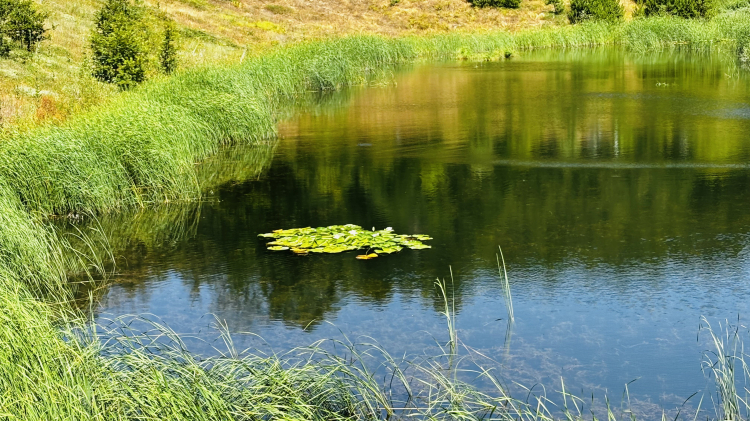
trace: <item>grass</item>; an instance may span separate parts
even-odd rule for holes
[[[228,144],[262,145],[275,134],[275,120],[286,108],[306,99],[309,91],[325,91],[386,79],[397,66],[420,60],[501,60],[507,51],[518,53],[531,48],[567,48],[613,44],[639,52],[673,48],[737,51],[737,42],[750,28],[747,11],[728,12],[707,23],[667,18],[644,19],[614,26],[598,23],[514,33],[456,34],[394,38],[362,36],[295,44],[244,60],[241,64],[195,68],[142,86],[63,123],[4,137],[0,143],[0,342],[7,345],[0,350],[0,416],[10,419],[41,420],[60,419],[380,419],[390,414],[436,419],[552,419],[558,415],[545,396],[524,403],[508,397],[497,378],[477,365],[461,375],[459,364],[442,365],[440,358],[417,362],[398,362],[374,345],[363,350],[343,342],[356,359],[346,360],[317,346],[280,356],[238,353],[229,344],[221,357],[202,359],[188,352],[178,337],[162,326],[149,335],[97,331],[79,323],[66,303],[72,298],[67,282],[69,272],[103,267],[95,253],[86,252],[86,236],[75,245],[47,225],[49,215],[94,214],[197,199],[206,188],[248,171],[240,165],[217,175],[201,164]],[[405,398],[397,401],[366,365],[376,354]],[[483,378],[497,387],[493,394],[478,392],[459,379],[471,375]],[[735,414],[734,389],[722,386],[718,399],[723,414]],[[720,385],[734,382],[729,358],[710,365],[719,368]],[[451,325],[450,355],[457,354],[458,342],[453,314],[446,297],[446,316]],[[717,346],[717,356],[727,352]]]
[[[503,270],[500,274],[503,293],[506,306],[508,314],[508,320],[511,324],[515,321],[513,308],[511,291],[507,275],[506,267],[501,247],[499,247],[499,256],[496,254],[498,267],[498,271]],[[500,266],[502,261],[502,267]]]

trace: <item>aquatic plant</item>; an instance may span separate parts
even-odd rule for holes
[[[511,291],[508,279],[506,267],[501,247],[497,247],[499,248],[499,255],[500,256],[496,255],[498,268],[499,273],[501,277],[501,284],[503,292],[503,296],[508,314],[509,323],[513,323],[515,321],[513,307]]]
[[[259,234],[260,237],[276,239],[266,244],[269,250],[276,251],[291,250],[294,254],[304,255],[311,253],[340,253],[346,251],[365,249],[369,252],[356,258],[366,260],[382,254],[399,253],[403,248],[418,249],[432,248],[421,242],[433,239],[426,235],[417,234],[409,235],[399,235],[394,233],[391,227],[375,231],[374,226],[371,231],[366,230],[359,226],[352,224],[345,225],[334,225],[326,227],[310,228],[280,229],[269,233]],[[372,249],[373,253],[369,253]]]

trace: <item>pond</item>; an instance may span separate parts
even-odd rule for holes
[[[671,52],[642,56],[610,49],[524,53],[504,62],[421,65],[395,73],[387,84],[320,95],[279,123],[280,140],[261,147],[233,147],[199,169],[214,178],[203,203],[163,207],[138,214],[116,216],[100,221],[115,246],[119,274],[112,285],[97,292],[96,316],[104,320],[126,314],[147,315],[182,333],[213,341],[214,314],[235,336],[236,347],[281,351],[327,338],[376,341],[393,355],[429,354],[448,340],[442,300],[433,282],[445,278],[455,299],[457,333],[462,349],[486,355],[506,384],[544,385],[548,391],[559,390],[564,377],[566,389],[601,396],[606,392],[618,406],[627,382],[632,404],[674,412],[689,396],[710,384],[700,367],[704,351],[710,349],[706,334],[698,332],[702,315],[718,330],[718,322],[743,323],[750,310],[750,77],[720,55]],[[356,252],[301,256],[267,250],[260,234],[277,229],[350,223],[379,230],[392,226],[396,233],[430,235],[432,249],[408,250],[366,261],[355,259]],[[498,245],[505,255],[516,321],[509,327],[497,261]],[[194,345],[199,352],[212,352],[209,346]]]

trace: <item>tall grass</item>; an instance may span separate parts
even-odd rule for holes
[[[500,256],[496,255],[497,259],[498,269],[501,281],[503,295],[507,310],[509,323],[513,323],[515,320],[513,308],[512,297],[509,281],[508,280],[506,267],[501,247],[497,247],[499,248],[499,255]]]
[[[702,318],[700,331],[707,331],[713,346],[711,351],[704,352],[703,369],[709,378],[713,376],[715,387],[715,396],[711,397],[714,402],[714,408],[716,419],[727,420],[740,420],[750,418],[750,392],[746,381],[742,391],[738,393],[738,375],[747,380],[750,376],[750,368],[746,362],[743,342],[740,336],[739,324],[733,327],[728,323],[719,325],[718,332],[712,328],[707,319]]]
[[[47,225],[48,215],[93,214],[198,198],[210,182],[211,171],[196,171],[196,165],[231,143],[257,144],[275,135],[275,120],[284,108],[312,91],[323,91],[385,79],[399,65],[419,60],[500,59],[510,52],[534,48],[567,48],[611,44],[642,51],[667,48],[738,49],[737,39],[750,31],[750,15],[738,9],[709,21],[695,22],[666,18],[645,19],[614,26],[598,23],[514,33],[460,34],[392,39],[364,36],[305,43],[279,49],[236,66],[196,69],[128,91],[107,106],[77,117],[61,127],[49,127],[0,140],[0,344],[0,418],[29,420],[166,419],[380,419],[397,413],[431,419],[553,419],[546,397],[523,403],[509,398],[492,373],[475,366],[473,373],[498,386],[495,394],[480,393],[459,380],[455,367],[451,374],[432,361],[403,367],[392,358],[382,357],[386,368],[406,392],[404,401],[394,402],[368,369],[317,349],[288,356],[241,355],[230,347],[224,355],[204,360],[188,352],[179,339],[165,329],[153,336],[106,334],[111,342],[103,343],[87,329],[75,329],[65,306],[50,306],[71,299],[66,280],[69,270],[99,265],[84,252],[66,253],[71,243]],[[451,325],[451,355],[458,353],[454,314],[446,300],[446,316]],[[359,354],[362,362],[376,347]]]

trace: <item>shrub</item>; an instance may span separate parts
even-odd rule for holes
[[[146,74],[145,68],[147,63],[147,43],[148,31],[143,22],[142,10],[127,0],[107,0],[96,16],[95,27],[91,37],[91,44],[93,68],[93,76],[102,81],[116,84],[123,89],[127,89],[145,80]]]
[[[643,11],[646,16],[655,15],[673,15],[685,18],[705,18],[713,16],[716,12],[716,7],[715,0],[640,0],[639,2],[643,8]]]
[[[472,5],[476,7],[495,7],[514,8],[518,8],[520,4],[521,0],[468,0]]]
[[[557,15],[564,13],[565,8],[564,4],[562,0],[546,0],[545,3],[547,5],[553,5],[554,7],[554,14]]]
[[[48,13],[44,12],[40,12],[36,10],[31,0],[0,0],[0,56],[7,56],[11,50],[11,46],[8,41],[15,42],[23,46],[27,51],[31,52],[37,44],[45,39],[47,30],[44,26],[45,21],[48,17]]]
[[[576,23],[591,19],[594,20],[601,20],[613,22],[623,19],[624,13],[624,8],[620,5],[619,0],[572,0],[570,6],[568,17],[571,23]]]

